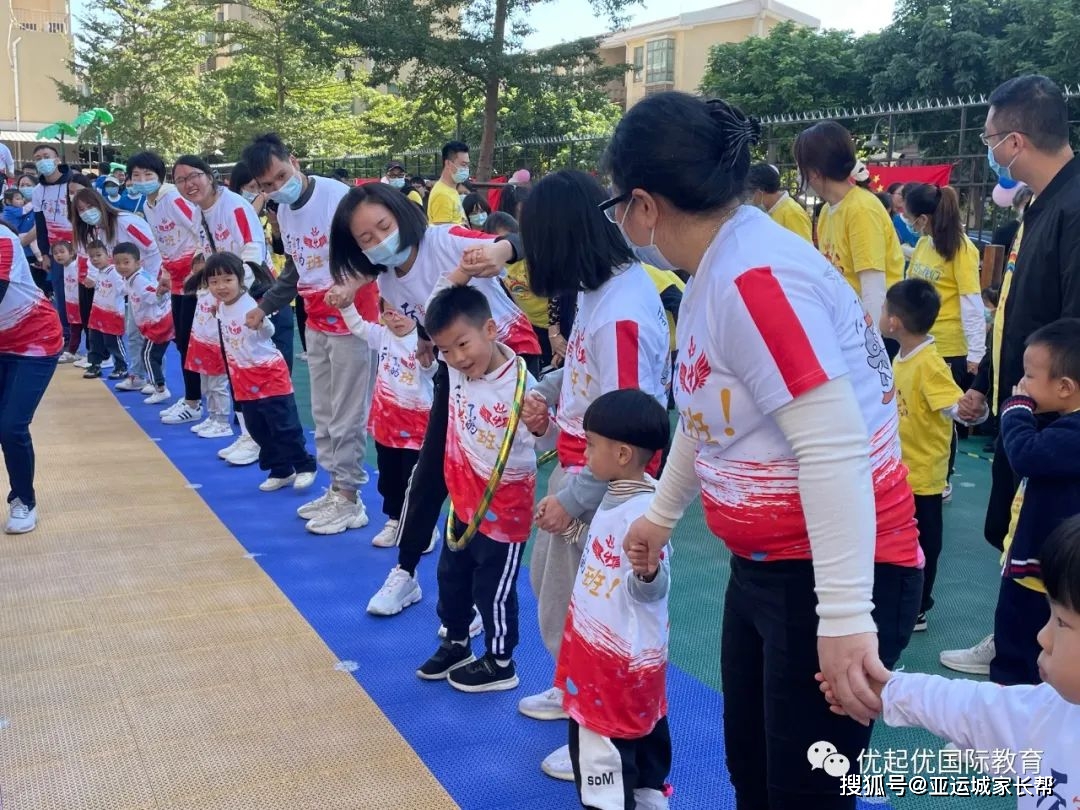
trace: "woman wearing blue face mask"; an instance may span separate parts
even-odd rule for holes
[[[378,182],[352,188],[339,204],[330,230],[330,267],[339,287],[331,290],[326,301],[335,306],[344,306],[352,300],[362,279],[376,279],[381,296],[390,307],[423,323],[426,304],[440,279],[462,264],[466,254],[480,253],[482,261],[473,260],[469,266],[478,266],[471,284],[483,292],[489,303],[498,329],[498,339],[526,358],[540,353],[540,346],[526,316],[517,308],[497,278],[507,264],[521,259],[520,243],[515,234],[500,238],[478,234],[456,225],[429,225],[422,210],[394,188]],[[398,564],[390,573],[382,589],[368,602],[368,613],[392,616],[422,598],[415,571],[423,552],[433,546],[433,534],[447,490],[443,473],[449,395],[447,369],[441,361],[435,377],[434,403],[416,467],[413,472],[398,532]],[[419,352],[431,353],[431,343],[423,332]]]
[[[882,709],[871,684],[884,680],[911,636],[919,604],[922,576],[913,496],[900,458],[896,396],[891,370],[878,333],[850,284],[810,245],[751,206],[740,205],[759,124],[721,100],[704,101],[681,93],[660,93],[636,103],[617,125],[604,160],[618,194],[606,203],[640,260],[692,274],[680,307],[675,397],[681,420],[650,510],[630,526],[624,545],[638,573],[650,571],[690,501],[700,494],[708,527],[731,551],[731,572],[726,589],[721,651],[726,759],[738,807],[855,810],[856,798],[842,796],[835,777],[809,767],[793,768],[818,741],[826,740],[857,769],[858,755],[870,744],[870,720]],[[817,688],[816,672],[842,678],[844,718],[832,713]],[[891,232],[891,225],[877,199],[872,201]]]
[[[482,195],[474,192],[466,195],[462,203],[470,226],[473,230],[480,231],[484,231],[484,226],[491,212],[490,207]]]

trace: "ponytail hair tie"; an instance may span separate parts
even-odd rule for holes
[[[706,102],[711,117],[719,126],[723,140],[721,149],[720,164],[725,169],[733,168],[743,153],[759,142],[762,131],[760,121],[756,118],[746,116],[737,108],[720,99],[713,99]]]

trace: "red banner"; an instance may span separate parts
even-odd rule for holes
[[[939,186],[949,185],[954,164],[942,164],[911,166],[885,166],[869,164],[868,168],[870,175],[870,189],[874,191],[886,191],[893,183],[908,183],[912,182],[927,183]]]

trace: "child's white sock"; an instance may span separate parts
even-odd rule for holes
[[[250,435],[247,430],[243,414],[239,412],[236,415],[238,420],[241,431],[241,435],[246,436]]]

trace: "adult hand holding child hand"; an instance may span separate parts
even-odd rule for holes
[[[645,517],[640,517],[631,524],[625,535],[623,546],[635,573],[641,576],[650,576],[658,566],[661,551],[670,539],[670,530],[654,524]]]

